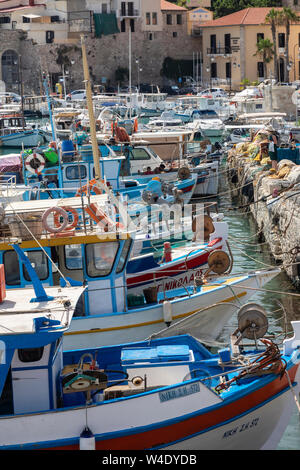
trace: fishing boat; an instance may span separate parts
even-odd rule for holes
[[[198,110],[199,115],[195,118],[194,118],[193,122],[186,124],[187,128],[194,129],[194,130],[199,129],[204,137],[219,137],[223,136],[225,130],[225,126],[223,122],[218,115],[214,110],[209,109],[207,110]]]
[[[29,147],[38,146],[39,144],[44,142],[44,139],[39,130],[39,129],[32,127],[34,126],[27,125],[22,114],[20,113],[8,112],[4,110],[1,110],[0,117],[0,147]]]
[[[281,350],[274,340],[265,337],[265,323],[253,308],[242,315],[241,326],[250,319],[251,323],[239,336],[232,335],[230,347],[219,350],[218,354],[213,354],[197,339],[189,335],[149,338],[145,341],[105,347],[92,347],[79,351],[63,352],[64,334],[71,322],[77,290],[48,288],[45,292],[46,298],[37,304],[31,302],[32,291],[18,297],[14,291],[1,304],[0,344],[2,353],[0,390],[1,424],[0,449],[5,450],[38,450],[42,449],[61,450],[118,450],[159,449],[181,450],[274,449],[290,417],[298,387],[300,322],[292,322],[294,337],[284,339]],[[257,339],[253,346],[244,345],[248,338]]]
[[[81,349],[89,345],[121,343],[128,340],[133,341],[141,340],[161,328],[165,323],[187,317],[198,310],[216,304],[208,313],[204,311],[200,318],[203,330],[203,334],[215,338],[236,311],[237,306],[243,301],[247,301],[254,293],[256,288],[260,288],[280,272],[278,268],[250,273],[230,274],[230,260],[223,250],[215,249],[205,279],[191,278],[196,272],[185,270],[185,274],[190,279],[180,287],[161,290],[144,289],[143,295],[130,293],[127,286],[128,280],[127,268],[137,227],[131,224],[126,211],[121,205],[114,219],[112,210],[113,194],[102,194],[70,198],[15,202],[6,202],[0,245],[0,263],[4,264],[7,289],[32,287],[32,282],[19,256],[10,244],[16,240],[20,242],[20,248],[26,252],[29,259],[37,268],[38,277],[44,286],[53,286],[68,282],[78,285],[86,284],[87,288],[76,309],[76,314],[66,337],[65,347],[69,349]],[[202,253],[211,248],[204,245]],[[67,214],[72,214],[73,219],[71,223]],[[168,263],[160,268],[168,270]],[[183,270],[179,259],[180,275]],[[121,218],[117,219],[119,213]]]

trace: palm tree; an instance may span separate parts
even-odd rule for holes
[[[289,45],[290,27],[291,23],[295,23],[299,21],[300,19],[296,13],[289,8],[287,7],[283,7],[283,9],[281,13],[282,23],[285,27],[286,31],[285,54],[286,59],[285,64],[285,80],[288,84],[289,80],[289,71],[290,67],[289,62]]]
[[[265,19],[265,23],[267,23],[271,25],[272,38],[273,42],[274,52],[274,77],[277,82],[279,78],[278,75],[278,65],[277,48],[276,33],[276,29],[279,24],[281,24],[281,11],[279,10],[275,10],[273,7],[266,16]]]
[[[267,76],[267,63],[270,63],[273,58],[274,54],[274,52],[273,43],[268,39],[260,39],[257,43],[256,45],[257,49],[256,53],[252,55],[256,56],[258,55],[262,57],[264,69],[264,77],[266,80]]]

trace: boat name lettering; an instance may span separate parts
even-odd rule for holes
[[[186,275],[173,280],[168,281],[163,283],[164,290],[168,290],[182,287],[183,285],[187,285],[191,284],[194,280],[194,277],[201,276],[204,270],[200,269],[195,273],[193,273],[189,276]]]
[[[174,389],[159,393],[160,401],[163,402],[178,398],[180,398],[194,393],[198,393],[200,390],[200,386],[199,382],[192,384],[175,388]]]
[[[224,433],[223,438],[231,437],[239,432],[242,432],[251,428],[257,425],[259,420],[259,418],[255,418],[257,419],[253,419],[253,420],[236,427]]]

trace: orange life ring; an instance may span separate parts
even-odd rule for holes
[[[68,215],[66,211],[61,207],[51,207],[53,208],[49,208],[43,213],[42,218],[42,224],[46,231],[56,234],[59,233],[67,227],[68,223]],[[56,217],[61,216],[63,217],[63,221],[59,226],[53,227],[49,226],[47,219],[49,215],[52,211],[53,212],[58,216]]]
[[[62,209],[67,212],[71,212],[73,216],[73,222],[65,227],[64,228],[65,231],[69,231],[76,227],[78,223],[79,219],[79,216],[76,210],[70,206],[62,206]],[[60,213],[56,212],[54,214],[54,223],[56,227],[60,227],[59,214]]]
[[[79,196],[83,193],[88,194],[88,192],[92,192],[93,191],[96,195],[101,194],[102,194],[102,192],[96,185],[97,181],[96,179],[92,179],[85,185],[79,188],[78,189],[75,196]],[[99,180],[103,183],[105,182],[103,180]]]

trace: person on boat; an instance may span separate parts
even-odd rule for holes
[[[268,147],[268,151],[269,157],[272,163],[272,168],[276,170],[276,172],[278,167],[277,158],[277,140],[276,136],[272,133],[273,134],[270,134],[268,138],[269,142]]]
[[[152,172],[151,167],[150,168],[149,166],[145,168],[143,172],[144,175],[148,175],[153,174],[153,170]]]

